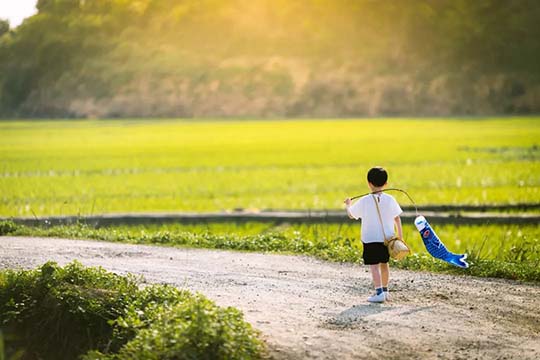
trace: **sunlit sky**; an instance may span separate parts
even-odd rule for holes
[[[36,13],[36,7],[37,0],[0,0],[0,19],[5,19],[9,20],[11,28],[13,28],[21,24],[24,19]]]

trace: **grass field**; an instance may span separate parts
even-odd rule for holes
[[[540,204],[540,118],[525,118],[463,119],[297,120],[263,121],[110,120],[92,121],[9,121],[0,123],[0,159],[0,216],[86,215],[116,212],[217,211],[239,208],[276,209],[341,209],[344,197],[366,192],[365,172],[373,165],[384,165],[390,173],[389,185],[407,190],[420,206],[430,204]],[[352,222],[345,224],[279,225],[259,223],[129,227],[98,229],[83,226],[35,228],[2,225],[4,234],[57,236],[171,245],[304,254],[331,260],[356,262],[360,260],[359,224]],[[466,273],[539,281],[540,225],[432,226],[451,251],[469,253],[473,266]],[[416,254],[396,266],[434,271],[455,271],[450,266],[429,258],[413,225],[405,223],[405,237]],[[395,193],[401,204],[409,205],[405,196]]]
[[[373,165],[384,165],[390,173],[389,185],[406,189],[419,204],[503,204],[540,202],[540,118],[461,119],[397,119],[248,121],[110,120],[6,121],[0,123],[0,216],[84,215],[116,212],[217,211],[237,208],[278,209],[341,209],[344,197],[366,192],[365,173]],[[407,204],[406,198],[395,195],[401,203]]]

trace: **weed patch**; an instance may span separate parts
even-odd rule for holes
[[[150,285],[143,289],[139,288],[139,280],[131,276],[119,276],[99,268],[88,268],[75,261],[62,268],[51,261],[34,270],[24,271],[7,270],[0,272],[0,312],[2,329],[5,336],[5,350],[7,358],[42,359],[105,359],[255,359],[261,357],[263,346],[255,332],[248,323],[244,322],[242,313],[233,308],[220,308],[200,294],[195,295],[166,285]]]

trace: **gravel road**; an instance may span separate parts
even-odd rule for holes
[[[261,331],[274,359],[540,359],[540,286],[508,281],[395,270],[391,272],[391,301],[384,304],[368,304],[365,300],[371,291],[370,276],[366,268],[358,265],[323,262],[309,257],[134,245],[81,240],[45,238],[0,237],[0,268],[34,268],[49,260],[64,264],[76,259],[88,266],[100,266],[119,274],[133,273],[141,275],[149,282],[170,284],[202,293],[222,306],[233,306],[242,310],[247,321]]]

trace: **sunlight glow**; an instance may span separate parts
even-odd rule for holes
[[[36,6],[37,0],[0,0],[0,19],[5,19],[9,20],[10,26],[11,28],[15,28],[22,23],[24,19],[33,15],[37,12]]]

